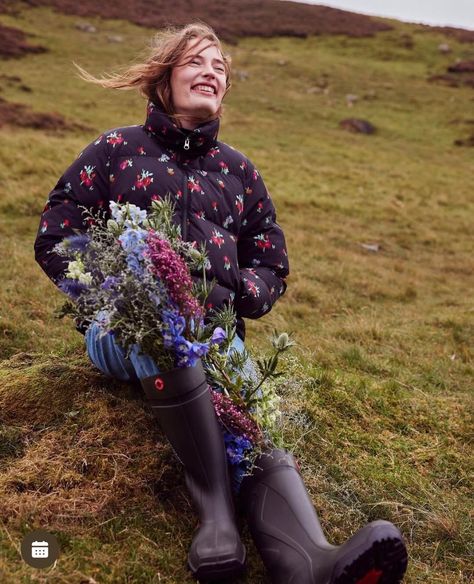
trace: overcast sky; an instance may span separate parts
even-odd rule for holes
[[[474,30],[474,0],[295,0],[311,4],[319,4],[361,13],[390,17],[411,22],[421,22],[434,25],[450,25]]]

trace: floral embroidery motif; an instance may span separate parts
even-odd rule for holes
[[[212,236],[209,242],[213,244],[218,246],[220,250],[222,245],[223,245],[225,241],[223,235],[216,229],[215,228],[212,232]]]
[[[93,182],[96,177],[95,166],[87,165],[80,171],[81,186],[84,185],[93,191]]]
[[[230,215],[228,215],[224,221],[223,223],[223,227],[227,229],[234,221],[232,216]]]
[[[219,165],[221,168],[221,173],[225,175],[226,175],[229,173],[229,169],[227,164],[223,161],[222,160],[219,164]]]
[[[243,199],[243,195],[237,195],[235,203],[235,205],[238,211],[239,215],[241,215],[243,211],[244,207]]]
[[[137,174],[137,178],[134,185],[131,189],[135,190],[135,188],[142,189],[146,191],[147,187],[153,182],[153,173],[144,169],[143,168],[140,175]]]
[[[258,286],[252,281],[244,277],[243,280],[246,286],[247,291],[254,297],[259,297],[260,295],[260,287]]]
[[[190,192],[197,192],[201,194],[205,194],[204,193],[198,180],[193,177],[195,176],[189,176],[187,185]]]
[[[124,144],[125,146],[127,143],[122,136],[121,132],[113,131],[107,137],[107,144],[111,144],[114,149],[116,145]]]
[[[272,248],[273,247],[274,248],[271,243],[267,234],[262,233],[254,237],[255,241],[255,245],[261,250],[264,252],[268,249]]]

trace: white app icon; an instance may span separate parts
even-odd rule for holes
[[[31,545],[31,554],[32,558],[48,558],[49,554],[49,545],[47,541],[33,541]]]

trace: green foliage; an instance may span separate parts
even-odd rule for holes
[[[382,516],[399,524],[411,549],[408,584],[464,584],[472,576],[469,556],[472,545],[469,436],[473,365],[472,150],[452,146],[471,129],[472,89],[436,86],[426,80],[457,59],[473,58],[473,46],[448,39],[452,53],[442,56],[437,49],[444,36],[397,22],[394,30],[369,39],[334,37],[246,39],[229,48],[236,73],[222,124],[221,138],[244,152],[257,164],[274,199],[280,223],[287,234],[291,273],[286,294],[266,318],[248,322],[248,346],[261,353],[272,330],[294,330],[298,346],[293,356],[281,356],[290,377],[268,380],[287,412],[285,433],[298,457],[307,484],[330,539],[339,544],[367,520]],[[26,104],[38,111],[56,112],[93,130],[58,134],[3,126],[0,131],[0,237],[2,244],[0,309],[0,565],[2,583],[30,582],[32,574],[16,552],[22,533],[34,527],[47,527],[61,535],[64,551],[54,572],[44,575],[44,582],[188,582],[184,561],[194,524],[190,503],[172,455],[132,391],[93,372],[84,355],[83,341],[72,325],[52,317],[64,300],[34,262],[32,244],[46,196],[75,155],[103,129],[143,122],[145,102],[130,92],[109,92],[83,82],[73,75],[73,59],[94,74],[111,70],[135,58],[151,32],[123,22],[90,19],[100,32],[91,36],[75,28],[76,20],[44,8],[0,16],[1,22],[29,32],[50,52],[2,63],[2,72],[23,81],[4,85],[1,98]],[[337,124],[345,117],[366,118],[378,127],[371,137],[346,133]],[[251,547],[249,582],[264,582],[262,567]],[[116,33],[126,38],[119,48],[106,37]],[[399,41],[406,32],[414,39],[412,50]],[[359,95],[352,108],[347,107],[346,94]],[[378,245],[372,252],[361,244]]]

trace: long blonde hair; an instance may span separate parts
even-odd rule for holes
[[[144,96],[161,106],[167,114],[178,120],[180,116],[174,110],[172,100],[170,79],[172,70],[182,59],[187,52],[203,40],[207,40],[221,52],[226,74],[226,90],[224,95],[229,91],[231,84],[231,61],[230,56],[224,54],[221,43],[213,29],[205,23],[195,22],[182,27],[170,27],[157,33],[152,39],[150,48],[147,52],[143,61],[126,67],[123,71],[115,73],[108,73],[100,77],[93,76],[80,66],[74,63],[79,72],[79,76],[84,80],[104,87],[127,90],[136,89]],[[222,113],[222,104],[217,113],[218,118]],[[188,46],[189,41],[195,41],[192,45]]]

